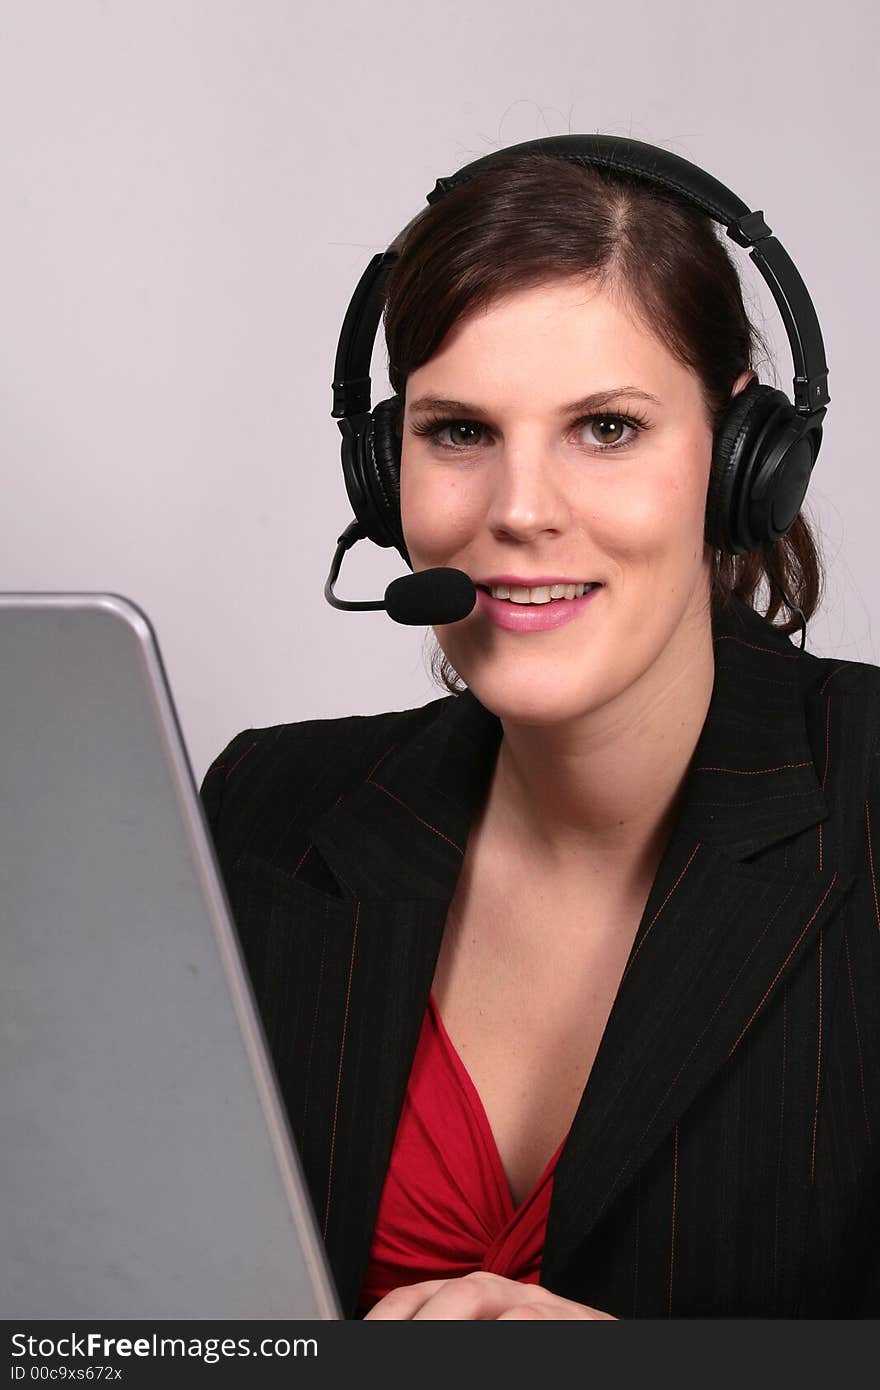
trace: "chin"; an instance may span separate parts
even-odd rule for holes
[[[596,707],[599,702],[589,682],[572,682],[567,689],[553,688],[544,691],[522,673],[518,679],[504,680],[499,674],[497,679],[478,680],[473,684],[468,680],[469,687],[478,700],[502,720],[514,724],[537,726],[552,726],[578,719]]]

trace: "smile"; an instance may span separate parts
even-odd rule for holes
[[[477,590],[478,611],[486,615],[494,625],[508,631],[525,633],[551,630],[576,620],[592,605],[603,586],[598,583],[576,597],[534,601],[495,597],[482,587]]]

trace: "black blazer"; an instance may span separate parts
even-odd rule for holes
[[[654,882],[593,1067],[554,1175],[541,1278],[547,1289],[621,1317],[855,1317],[880,1313],[880,667],[804,653],[738,598],[713,624],[716,683],[685,785],[683,803]],[[380,1196],[443,931],[475,808],[486,791],[501,737],[501,722],[468,692],[402,711],[299,722],[240,732],[211,766],[200,789],[279,1081],[346,1317],[363,1316],[358,1302]]]

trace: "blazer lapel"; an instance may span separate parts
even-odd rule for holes
[[[312,1128],[304,1154],[318,1218],[345,1316],[353,1317],[364,1276],[382,1188],[432,982],[449,905],[457,881],[477,797],[487,785],[501,733],[500,722],[471,697],[439,702],[438,714],[429,727],[392,751],[362,784],[311,823],[309,837],[338,887],[329,949],[322,949],[322,967],[316,976],[314,1012],[323,1022],[311,1032],[312,1070],[326,1088],[322,1133]],[[302,916],[314,915],[314,888],[302,886]]]
[[[602,1041],[555,1172],[541,1280],[553,1288],[576,1249],[744,1036],[839,906],[853,882],[829,859],[821,873],[786,872],[777,855],[749,859],[829,816],[808,738],[797,648],[738,599],[714,623],[716,673],[711,703],[686,780],[681,808],[649,896]],[[476,808],[488,789],[502,733],[500,721],[469,692],[438,702],[436,716],[413,737],[392,749],[361,785],[311,824],[312,841],[349,901],[356,921],[346,971],[340,966],[334,988],[346,991],[353,1035],[365,1043],[339,1055],[339,1077],[357,1077],[340,1086],[335,1122],[351,1139],[335,1152],[333,1186],[339,1208],[324,1233],[344,1304],[351,1311],[362,1279],[384,1179],[445,924]],[[346,1107],[374,1123],[348,1131],[339,1112]]]
[[[738,1047],[749,1028],[760,1025],[762,1011],[840,905],[852,883],[832,867],[824,874],[778,876],[730,861],[715,847],[678,838],[668,851],[656,879],[595,1062],[555,1172],[542,1267],[542,1281],[552,1288],[565,1266],[616,1197],[628,1185],[710,1079]]]

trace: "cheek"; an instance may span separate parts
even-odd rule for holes
[[[404,456],[401,466],[400,483],[400,504],[403,533],[411,556],[442,556],[466,540],[478,523],[481,506],[475,490],[464,485],[448,472],[419,468],[418,463],[409,463]]]
[[[651,461],[651,466],[599,498],[591,510],[591,523],[595,536],[611,552],[637,560],[655,560],[668,551],[680,555],[691,552],[684,543],[697,534],[702,541],[708,478],[708,458],[704,442],[695,445],[692,441],[679,450]]]

